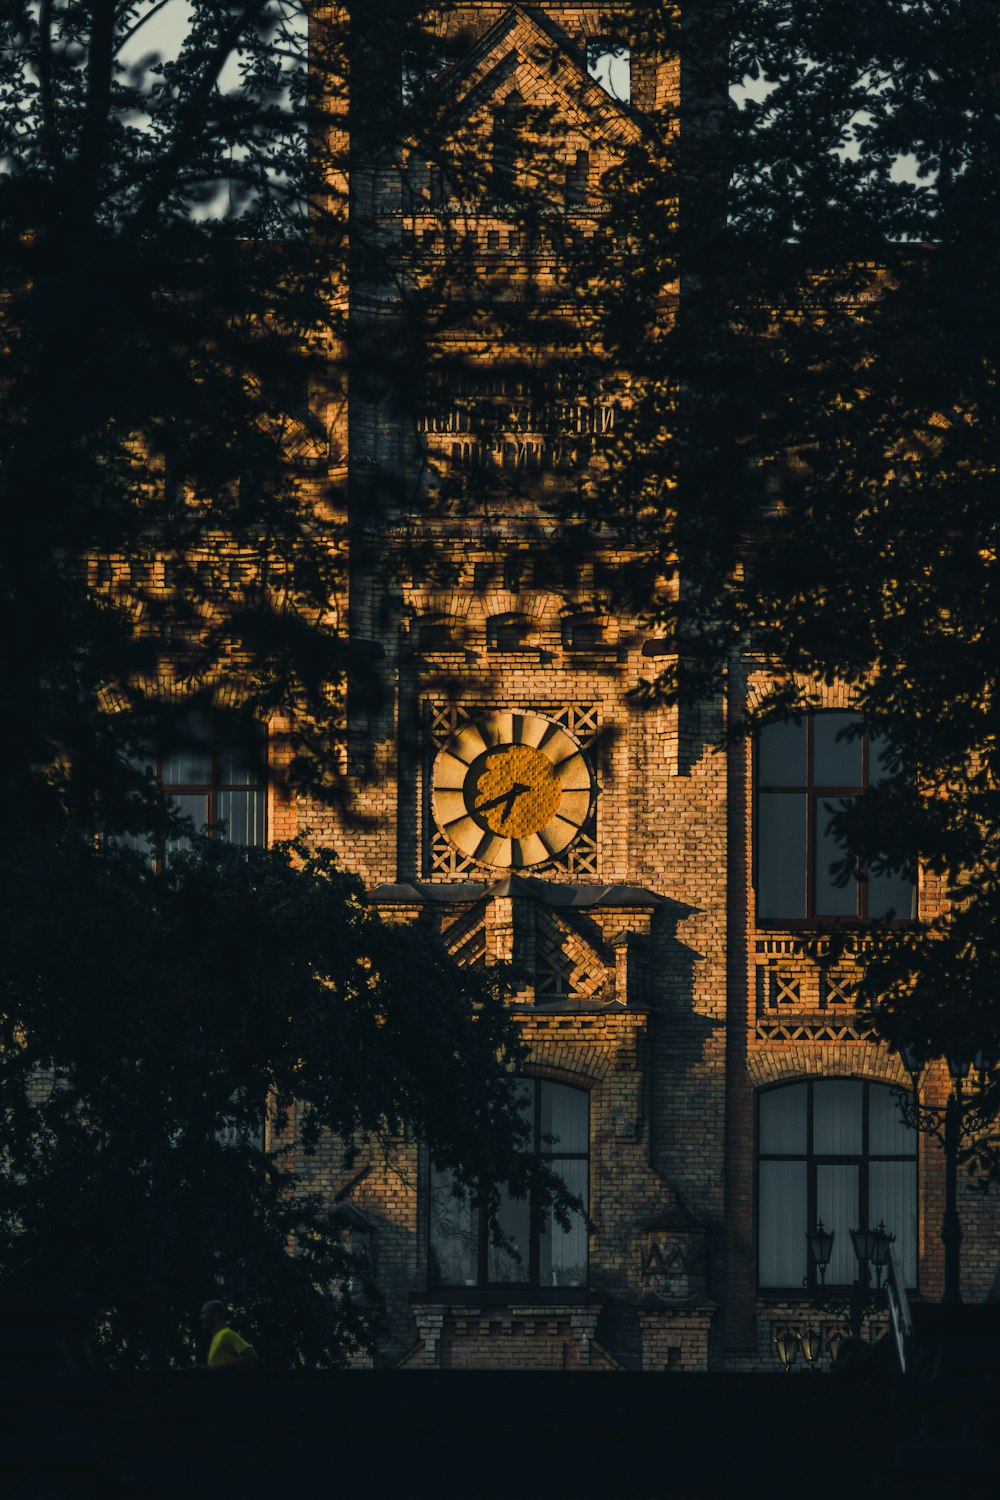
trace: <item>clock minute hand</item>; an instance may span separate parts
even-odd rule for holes
[[[482,813],[504,804],[505,810],[500,821],[505,821],[511,814],[515,800],[520,794],[531,790],[529,785],[521,783],[514,783],[512,787],[505,793],[490,800],[476,805],[475,812]]]

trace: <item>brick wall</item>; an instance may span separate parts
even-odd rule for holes
[[[584,563],[578,581],[553,586],[533,571],[548,534],[540,501],[588,476],[530,464],[523,433],[507,471],[503,433],[484,461],[493,499],[478,511],[407,511],[402,495],[424,501],[430,476],[460,475],[467,433],[447,390],[416,443],[417,406],[352,399],[348,439],[355,458],[347,489],[356,527],[345,616],[369,655],[349,717],[351,800],[341,809],[274,801],[271,826],[334,845],[395,920],[434,919],[461,962],[516,961],[523,969],[514,998],[535,1075],[586,1088],[590,1102],[590,1275],[587,1306],[546,1305],[442,1300],[429,1290],[425,1154],[411,1141],[369,1151],[348,1171],[338,1143],[328,1141],[303,1169],[332,1196],[344,1193],[374,1221],[377,1271],[388,1297],[379,1357],[409,1366],[684,1369],[773,1367],[772,1339],[778,1323],[810,1321],[810,1306],[757,1295],[754,1200],[756,1090],[774,1082],[837,1076],[905,1084],[898,1061],[861,1026],[843,990],[827,1005],[818,961],[799,949],[795,934],[757,928],[751,876],[751,762],[747,745],[723,746],[725,723],[766,690],[767,675],[756,661],[733,665],[726,699],[683,710],[636,706],[627,689],[648,672],[643,624],[602,603],[594,635],[583,648],[562,627],[566,612],[593,607],[599,576],[629,560],[610,545]],[[432,889],[462,882],[496,883],[505,872],[453,860],[434,827],[427,780],[445,725],[503,708],[556,716],[578,728],[599,784],[590,851],[526,872],[549,890],[589,889],[594,903],[571,910],[525,891],[434,903]],[[595,95],[580,73],[581,47],[607,32],[608,4],[457,4],[439,17],[455,96],[470,99],[457,136],[486,153],[494,106],[515,87],[527,104],[552,104],[572,116],[533,171],[555,183],[576,151],[593,153],[590,199],[574,211],[583,234],[601,215],[600,176],[634,132],[633,118]],[[423,180],[420,153],[409,142],[388,171],[355,184],[355,212],[404,258],[411,288],[444,290],[450,256],[474,242],[473,267],[480,284],[503,273],[517,298],[529,286],[559,304],[559,254],[548,244],[529,257],[509,216],[487,207],[459,219]],[[939,1148],[924,1138],[919,1152],[921,1291],[938,1296],[943,1272],[938,1233],[943,1183]],[[997,1207],[962,1185],[967,1295],[983,1296],[995,1274]],[[464,357],[466,376],[483,381],[526,346],[504,346],[496,328],[454,321],[428,356]],[[677,95],[676,61],[632,56],[633,105],[642,110]],[[803,1004],[797,1031],[765,1024],[758,1000],[773,975],[792,976]],[[577,347],[570,304],[564,320],[566,347],[547,351],[556,363]],[[927,1077],[927,1099],[943,1102],[947,1082],[940,1068]],[[849,707],[843,689],[816,686],[822,706]],[[382,334],[404,310],[387,296],[379,305]],[[920,910],[932,912],[941,892],[923,881]],[[524,623],[515,642],[495,622],[515,615]],[[555,971],[567,993],[545,992]]]

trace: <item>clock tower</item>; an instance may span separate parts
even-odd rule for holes
[[[509,1227],[520,1256],[506,1262],[487,1244],[473,1208],[462,1208],[415,1146],[400,1147],[408,1190],[374,1166],[352,1200],[386,1231],[378,1276],[390,1297],[386,1357],[418,1365],[707,1368],[714,1307],[708,1292],[710,1225],[722,1216],[719,1175],[703,1165],[722,1156],[725,854],[725,791],[711,737],[721,720],[681,726],[675,710],[639,707],[629,693],[664,647],[616,604],[627,558],[610,528],[581,549],[555,521],[574,495],[597,492],[633,394],[603,353],[585,268],[597,237],[614,232],[611,174],[678,94],[677,59],[643,53],[630,29],[630,5],[470,3],[450,5],[401,49],[399,126],[390,145],[353,148],[351,199],[355,263],[351,291],[354,360],[349,407],[350,622],[357,673],[349,704],[354,822],[342,832],[344,855],[386,917],[434,923],[459,963],[510,965],[528,1058],[521,1086],[538,1116],[538,1150],[567,1151],[564,1170],[587,1209],[568,1231],[514,1215]],[[681,1146],[698,1115],[699,1161]],[[683,854],[700,851],[694,876]]]
[[[632,692],[673,650],[624,605],[632,559],[610,523],[578,529],[574,515],[594,517],[606,478],[627,448],[629,412],[642,393],[601,347],[600,248],[615,244],[617,168],[681,123],[712,175],[713,100],[694,96],[714,67],[685,69],[632,28],[644,8],[613,0],[459,0],[426,14],[422,33],[372,35],[352,70],[347,485],[352,682],[348,703],[348,800],[342,812],[299,807],[299,827],[336,846],[386,918],[432,925],[460,965],[505,965],[526,1054],[517,1087],[535,1152],[561,1174],[582,1206],[567,1226],[511,1199],[500,1206],[506,1247],[495,1244],[484,1216],[416,1142],[382,1143],[347,1181],[338,1147],[316,1154],[318,1183],[361,1216],[387,1306],[380,1358],[413,1367],[685,1370],[770,1368],[775,1332],[815,1320],[804,1288],[807,1234],[836,1222],[840,1279],[850,1284],[849,1229],[886,1219],[909,1286],[917,1285],[918,1215],[934,1210],[934,1173],[917,1178],[917,1152],[892,1090],[908,1081],[853,1000],[855,977],[822,935],[829,916],[860,923],[917,893],[831,877],[826,803],[862,791],[874,760],[844,685],[809,684],[816,711],[727,747],[726,728],[770,682],[767,663],[734,661],[723,696],[677,710]],[[719,8],[706,4],[685,25],[686,47],[717,61],[709,32]],[[661,315],[675,317],[681,290],[665,286]],[[920,1252],[924,1287],[940,1273],[932,1252]]]

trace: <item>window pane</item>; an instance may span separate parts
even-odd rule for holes
[[[154,841],[148,833],[144,832],[116,834],[111,841],[115,846],[139,855],[152,865],[156,852]]]
[[[541,1146],[542,1153],[586,1153],[588,1149],[588,1096],[585,1091],[556,1084],[542,1082],[540,1086]],[[556,1138],[549,1141],[546,1137]]]
[[[869,1089],[869,1151],[871,1155],[912,1155],[916,1154],[917,1134],[905,1121],[902,1115],[896,1091],[886,1086],[872,1084]]]
[[[806,1216],[807,1210],[806,1163],[762,1161],[759,1166],[759,1269],[761,1286],[800,1287],[806,1275]]]
[[[478,1213],[469,1203],[466,1196],[456,1197],[453,1192],[454,1175],[451,1170],[440,1171],[432,1166],[430,1184],[430,1278],[433,1284],[454,1285],[476,1285],[477,1278]]]
[[[851,1284],[857,1277],[857,1263],[849,1230],[859,1226],[858,1182],[859,1170],[856,1165],[816,1165],[817,1217],[834,1235],[832,1256],[827,1272],[827,1281],[834,1284]]]
[[[760,916],[767,918],[801,918],[806,916],[806,798],[805,794],[761,793],[758,797],[758,895]]]
[[[766,725],[758,732],[758,781],[761,786],[803,786],[807,784],[806,737],[806,720],[796,723],[787,719]]]
[[[244,723],[238,726],[230,725],[220,734],[218,748],[218,780],[222,786],[251,786],[262,782],[265,756],[266,732],[262,725]]]
[[[504,1234],[512,1243],[517,1252],[516,1256],[503,1247],[495,1244],[490,1235],[488,1247],[488,1281],[492,1283],[524,1283],[529,1280],[530,1212],[528,1200],[512,1198],[505,1189],[502,1193],[498,1222]]]
[[[877,875],[871,874],[868,881],[868,915],[873,918],[892,916],[901,920],[916,919],[916,882],[899,871]]]
[[[211,780],[210,732],[207,720],[200,716],[186,716],[177,727],[175,742],[164,754],[162,762],[162,782],[164,786],[207,785]]]
[[[869,738],[868,769],[868,784],[876,784],[887,778],[891,773],[890,761],[891,755],[890,742],[884,736],[870,733]]]
[[[167,802],[183,818],[190,819],[194,825],[194,831],[200,834],[204,832],[207,821],[208,800],[206,794],[175,794],[167,797]],[[167,853],[178,852],[191,848],[191,840],[187,835],[182,834],[166,841]]]
[[[266,796],[262,790],[247,792],[221,791],[217,795],[219,821],[225,826],[225,836],[230,843],[246,846],[259,846],[265,843],[264,826],[265,822]]]
[[[570,1230],[563,1230],[550,1212],[540,1236],[539,1280],[541,1286],[585,1286],[587,1279],[587,1256],[588,1250],[586,1224],[582,1213],[573,1214]],[[588,1202],[588,1166],[586,1161],[557,1161],[552,1161],[552,1168],[564,1181],[569,1192],[581,1199],[586,1209]]]
[[[916,1286],[917,1245],[916,1162],[872,1162],[869,1169],[869,1226],[875,1228],[881,1220],[890,1234],[895,1234],[895,1248],[903,1273],[904,1284],[909,1287]]]
[[[815,883],[815,908],[817,916],[855,916],[858,910],[857,878],[852,874],[845,885],[835,885],[831,867],[843,860],[847,852],[844,844],[833,835],[830,826],[834,813],[847,808],[853,799],[839,799],[833,802],[818,797],[815,812],[816,856]]]
[[[837,738],[850,726],[860,726],[860,715],[849,712],[825,712],[813,716],[813,783],[817,786],[842,787],[862,787],[862,742],[860,736],[841,739]]]
[[[814,1152],[818,1155],[859,1155],[862,1150],[862,1117],[863,1085],[860,1081],[846,1080],[817,1081],[814,1085]]]
[[[759,1150],[765,1154],[805,1154],[807,1147],[806,1122],[807,1084],[799,1083],[767,1091],[759,1095]]]

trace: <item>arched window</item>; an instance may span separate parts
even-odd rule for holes
[[[757,1210],[759,1287],[799,1290],[816,1282],[806,1237],[820,1221],[834,1233],[833,1254],[826,1276],[827,1285],[849,1286],[859,1274],[849,1230],[877,1227],[881,1220],[894,1238],[906,1285],[917,1285],[917,1133],[903,1120],[895,1091],[888,1086],[851,1079],[822,1079],[779,1086],[759,1094]]]
[[[601,621],[596,616],[583,613],[565,615],[560,622],[562,645],[568,651],[584,653],[598,651],[604,644],[604,631]]]
[[[861,728],[861,715],[846,711],[826,711],[766,724],[756,736],[755,880],[758,918],[786,923],[829,918],[878,918],[892,915],[899,920],[915,918],[916,883],[907,873],[873,873],[859,880],[853,873],[844,885],[838,883],[835,868],[847,852],[831,831],[832,816],[882,777],[882,742]]]
[[[457,644],[454,618],[443,614],[428,614],[414,621],[410,636],[418,650],[428,652],[442,652],[456,649]]]
[[[574,1214],[568,1229],[562,1229],[551,1213],[534,1212],[528,1201],[504,1195],[500,1211],[500,1225],[518,1253],[514,1254],[493,1243],[485,1210],[455,1194],[453,1173],[432,1167],[430,1186],[430,1279],[432,1286],[493,1286],[524,1285],[541,1288],[584,1287],[587,1281],[587,1230],[583,1213]],[[589,1097],[586,1091],[542,1080],[517,1080],[518,1101],[531,1126],[531,1152],[549,1165],[587,1209],[589,1181]]]

